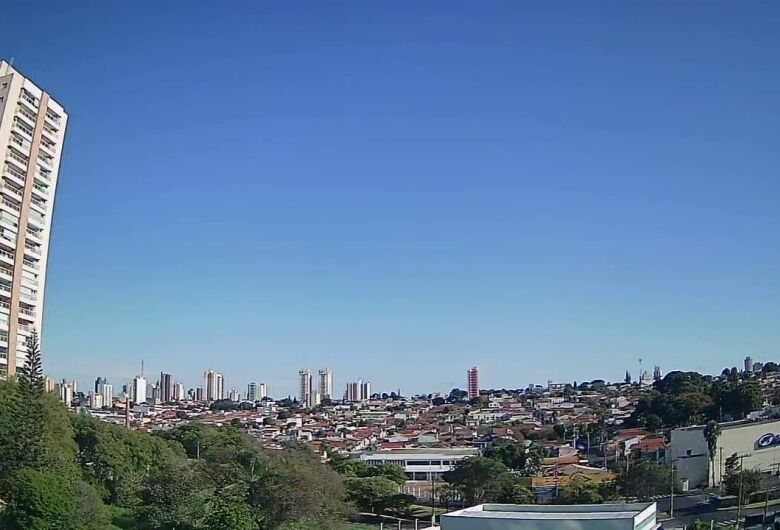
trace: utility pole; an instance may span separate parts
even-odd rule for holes
[[[431,482],[431,501],[432,505],[431,512],[431,526],[434,527],[435,525],[435,481],[433,472],[430,472]]]
[[[741,515],[743,490],[743,486],[744,466],[743,461],[746,455],[742,455],[738,457],[740,461],[740,474],[739,491],[738,500],[737,521],[738,525]]]
[[[670,518],[674,518],[674,489],[675,491],[674,475],[675,471],[674,462],[673,460],[671,467],[671,478],[670,501]]]

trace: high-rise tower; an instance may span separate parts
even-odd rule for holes
[[[42,331],[45,282],[53,210],[63,144],[68,117],[63,107],[40,88],[5,61],[0,61],[0,180],[0,293],[0,377],[14,374],[26,357],[26,341],[33,330]]]
[[[318,373],[319,379],[319,392],[322,399],[333,399],[334,395],[334,373],[330,368],[320,369]]]
[[[471,368],[467,371],[467,386],[468,398],[471,399],[479,397],[479,389],[480,385],[479,380],[479,368],[475,366]]]

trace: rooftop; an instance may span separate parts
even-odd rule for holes
[[[638,517],[645,518],[655,513],[656,507],[655,503],[636,503],[632,504],[567,505],[522,505],[500,504],[484,504],[449,513],[442,516],[443,523],[448,518],[473,518],[527,520],[578,520],[633,519]]]

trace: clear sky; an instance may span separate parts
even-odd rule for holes
[[[71,114],[54,224],[43,340],[47,373],[88,382],[100,374],[119,385],[136,373],[143,358],[149,374],[169,371],[191,388],[209,367],[225,372],[230,387],[265,380],[276,398],[294,392],[299,367],[333,367],[338,391],[352,378],[370,379],[378,391],[430,392],[465,386],[466,368],[478,364],[484,387],[523,387],[532,381],[618,379],[642,357],[646,366],[716,372],[751,355],[758,360],[780,360],[780,2],[285,1],[266,2],[36,2],[4,2],[0,19],[0,54],[52,93]]]

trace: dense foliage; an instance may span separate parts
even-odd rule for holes
[[[743,419],[749,412],[762,408],[763,398],[760,386],[757,381],[750,379],[752,374],[742,377],[730,374],[718,379],[692,372],[684,372],[674,371],[654,384],[653,390],[645,396],[641,397],[631,418],[633,424],[643,426],[653,430],[665,427],[674,427],[705,423],[709,420]]]
[[[283,450],[265,450],[257,440],[233,427],[212,427],[195,423],[157,435],[125,429],[90,417],[71,414],[44,389],[37,342],[30,343],[27,366],[19,371],[17,379],[0,383],[0,507],[0,527],[21,530],[104,530],[112,528],[190,530],[328,530],[341,528],[349,508],[343,479],[306,448],[294,447]]]
[[[510,503],[526,503],[533,502],[533,493],[527,488],[523,479],[511,473],[504,464],[491,458],[481,457],[475,457],[463,460],[451,471],[444,474],[444,480],[455,490],[459,493],[468,505],[480,504],[487,502]]]

